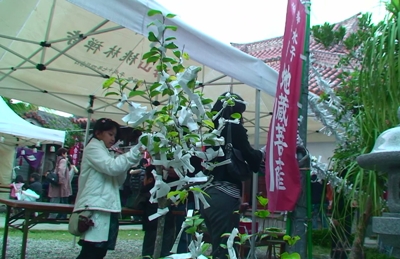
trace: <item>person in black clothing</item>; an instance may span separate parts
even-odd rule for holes
[[[135,206],[135,202],[136,198],[140,195],[140,190],[144,179],[145,171],[146,166],[147,167],[148,163],[147,159],[143,158],[139,161],[139,165],[128,170],[128,175],[125,181],[124,185],[124,189],[129,187],[129,196],[127,200],[126,207],[130,207],[131,208]],[[141,216],[134,216],[133,215],[132,220],[136,221],[140,221],[141,220]]]
[[[143,210],[144,214],[142,223],[143,225],[143,229],[145,232],[143,240],[142,251],[142,258],[151,258],[154,252],[158,221],[157,219],[149,221],[148,217],[156,213],[158,208],[158,203],[149,203],[150,195],[149,191],[154,187],[155,181],[152,172],[156,167],[152,165],[146,168],[143,183],[140,194],[140,202],[138,202],[138,209]],[[169,255],[174,241],[174,219],[172,213],[168,212],[165,216],[165,225],[163,237],[161,252],[160,256],[165,257]]]
[[[176,206],[172,207],[172,211],[180,211],[185,212],[185,215],[175,215],[175,235],[178,235],[181,229],[182,224],[186,218],[187,211],[192,209],[193,210],[195,209],[194,196],[192,192],[189,192],[187,199],[184,203],[180,203]],[[178,240],[177,254],[188,252],[188,247],[191,241],[191,235],[183,232],[179,241]],[[190,159],[191,164],[195,169],[193,173],[187,172],[186,176],[193,177],[203,169],[201,164],[202,160],[196,156],[192,156]],[[179,178],[175,171],[171,168],[168,175],[167,182],[172,182],[178,180]],[[175,190],[175,188],[171,188],[171,191]]]
[[[40,196],[40,198],[36,201],[41,201],[42,195],[42,185],[40,181],[40,177],[38,173],[32,173],[30,176],[29,185],[29,189],[30,189]]]
[[[223,259],[227,258],[228,253],[226,249],[220,246],[222,244],[226,245],[226,239],[220,236],[225,233],[231,233],[234,228],[239,228],[239,222],[240,218],[239,214],[234,212],[239,210],[240,206],[240,201],[242,190],[242,181],[232,179],[227,170],[227,166],[217,166],[210,172],[214,177],[213,181],[210,187],[203,190],[210,196],[206,198],[211,207],[206,209],[202,208],[201,213],[204,218],[207,229],[211,237],[212,251],[213,258],[218,258]],[[235,137],[231,140],[234,148],[240,150],[244,159],[248,164],[253,172],[258,172],[265,151],[253,149],[248,140],[247,131],[243,125],[243,117],[240,124],[231,123],[231,130]],[[223,109],[223,99],[219,98],[212,108],[212,112],[220,112],[218,117],[213,121],[216,129],[218,128],[220,117],[231,121],[231,115],[235,113],[243,114],[247,107],[239,95],[230,93],[236,100],[234,106],[228,106]],[[227,126],[226,125],[220,134],[227,140]],[[217,157],[214,162],[221,162],[227,159],[224,157]],[[226,93],[220,96],[226,96]],[[215,150],[220,147],[214,147]]]

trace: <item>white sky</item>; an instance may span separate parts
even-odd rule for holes
[[[156,0],[173,13],[178,15],[185,22],[195,28],[227,44],[231,42],[238,43],[244,43],[262,40],[283,35],[285,23],[287,2],[286,0],[206,0],[199,1],[188,0]],[[384,14],[384,6],[381,0],[311,0],[311,25],[322,24],[326,22],[333,23],[342,21],[360,12],[373,12],[373,18],[378,20],[382,18]]]

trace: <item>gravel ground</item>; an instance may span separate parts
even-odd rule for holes
[[[73,241],[71,237],[71,241],[44,240],[36,239],[28,240],[26,259],[75,259],[78,255],[81,247],[78,245],[73,246]],[[105,259],[139,259],[141,254],[142,242],[141,240],[118,240],[117,243],[116,250],[108,252]],[[6,259],[19,259],[20,257],[21,244],[22,238],[16,237],[8,237],[8,241]],[[265,258],[265,251],[257,249],[257,259]],[[0,240],[2,243],[2,237]]]
[[[44,240],[36,239],[28,240],[26,259],[75,259],[78,255],[81,247],[78,245],[73,246],[73,240],[71,237],[71,241]],[[107,252],[106,259],[133,259],[140,258],[142,245],[142,241],[138,240],[119,240],[117,243],[116,250]],[[8,241],[6,259],[19,259],[20,257],[21,244],[22,238],[14,237],[8,237]]]

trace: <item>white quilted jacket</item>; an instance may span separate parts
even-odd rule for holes
[[[93,138],[84,149],[81,167],[81,171],[78,182],[78,192],[74,208],[74,212],[86,209],[110,212],[120,212],[121,208],[119,192],[119,188],[123,183],[125,179],[127,170],[134,165],[137,164],[141,156],[138,150],[139,146],[134,147],[127,153],[114,157],[114,154],[108,151],[103,141]]]

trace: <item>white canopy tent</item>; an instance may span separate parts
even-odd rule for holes
[[[0,109],[1,113],[0,120],[0,136],[1,140],[0,147],[0,183],[5,184],[9,184],[11,181],[11,177],[14,164],[15,152],[15,146],[26,146],[35,145],[38,141],[42,144],[57,144],[61,145],[64,143],[65,135],[65,131],[56,130],[44,128],[34,125],[23,119],[12,110],[8,106],[0,96]],[[7,198],[9,194],[1,194],[1,198]]]
[[[11,109],[8,106],[0,96],[0,108],[1,112],[0,121],[0,136],[3,144],[13,146],[19,145],[20,146],[27,146],[36,145],[38,141],[42,144],[54,144],[63,145],[65,138],[65,131],[43,128],[32,124],[22,118],[18,115]]]
[[[90,11],[85,10],[63,0],[36,0],[26,1],[23,6],[12,0],[3,0],[0,4],[0,95],[18,99],[35,104],[82,116],[88,116],[88,103],[93,99],[93,118],[109,117],[119,122],[126,112],[118,108],[119,96],[105,96],[101,86],[106,77],[117,74],[123,77],[145,80],[150,83],[158,79],[152,66],[141,61],[141,57],[149,48],[149,43],[144,35],[148,33],[147,25],[155,18],[146,16],[149,9],[156,9],[168,13],[166,9],[154,1],[146,0],[125,1],[121,0],[108,1],[80,0],[69,1]],[[269,121],[269,116],[272,108],[278,74],[261,61],[234,48],[217,41],[187,25],[177,17],[167,23],[178,25],[178,30],[172,34],[178,39],[175,43],[189,53],[191,60],[185,65],[197,65],[203,68],[200,80],[204,85],[203,90],[205,95],[213,99],[222,93],[231,90],[241,95],[249,103],[245,117],[250,140],[257,139],[260,144],[265,144]],[[318,123],[310,119],[309,128],[310,134],[322,127]],[[260,90],[260,104],[256,103],[256,90]],[[135,97],[135,102],[148,103],[146,99]],[[256,123],[256,109],[260,117]],[[255,130],[260,130],[259,138]],[[318,141],[310,138],[309,141]]]

